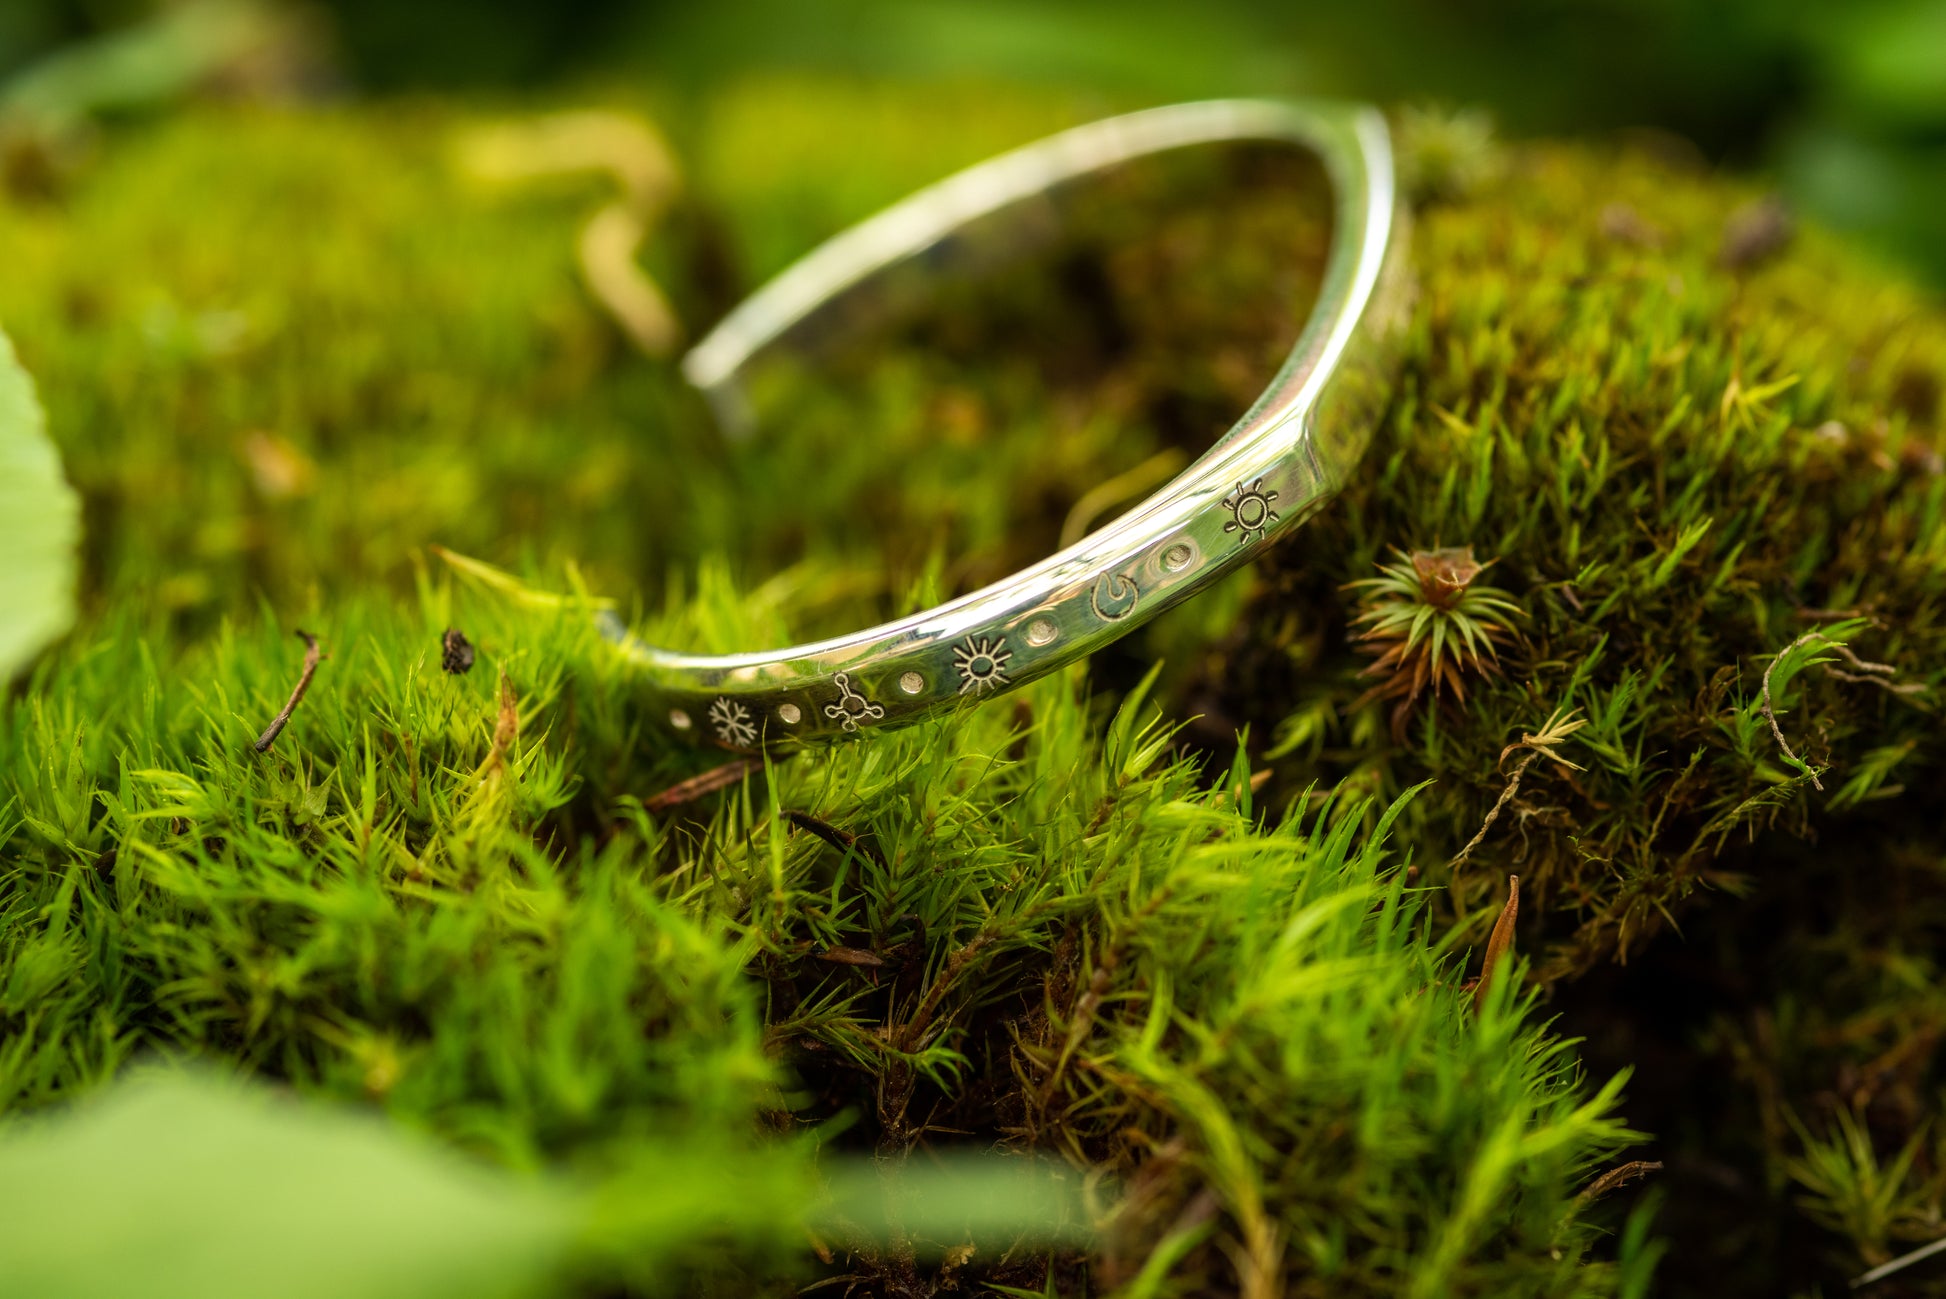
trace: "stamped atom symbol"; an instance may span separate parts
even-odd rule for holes
[[[953,649],[954,666],[963,679],[959,694],[977,694],[1009,683],[1005,668],[1011,658],[1011,652],[1005,648],[1004,641],[969,637],[963,644]]]
[[[862,721],[874,721],[884,718],[884,708],[866,698],[853,687],[847,673],[838,673],[833,680],[840,690],[839,701],[825,706],[826,716],[840,722],[843,730],[849,733],[857,732]]]
[[[733,747],[746,748],[755,744],[756,732],[749,711],[741,704],[726,697],[718,697],[708,710],[708,719],[721,742]]]
[[[1260,476],[1247,488],[1239,481],[1234,493],[1224,500],[1223,504],[1232,514],[1232,520],[1224,525],[1224,532],[1240,532],[1239,544],[1263,537],[1267,524],[1277,520],[1280,515],[1270,507],[1279,494],[1273,490],[1263,491],[1263,480]]]

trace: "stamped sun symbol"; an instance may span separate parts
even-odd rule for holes
[[[749,712],[743,705],[726,697],[719,697],[710,705],[708,719],[720,740],[725,744],[740,748],[752,747],[756,738],[756,731]]]
[[[1277,520],[1280,515],[1270,507],[1279,494],[1273,490],[1263,491],[1263,480],[1260,476],[1246,488],[1240,481],[1234,493],[1224,500],[1223,504],[1232,514],[1232,520],[1224,525],[1224,532],[1240,532],[1239,543],[1245,543],[1254,538],[1262,539],[1267,524]]]
[[[976,694],[1010,683],[1005,669],[1011,658],[1011,652],[1005,648],[1004,641],[970,637],[953,650],[954,666],[963,679],[959,694]]]

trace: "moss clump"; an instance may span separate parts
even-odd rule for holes
[[[1400,823],[1471,942],[1483,942],[1512,872],[1523,881],[1523,945],[1606,1060],[1681,1057],[1681,1085],[1650,1083],[1631,1117],[1662,1133],[1698,1258],[1718,1252],[1759,1289],[1773,1261],[1784,1272],[1885,1261],[1893,1241],[1929,1237],[1940,1208],[1932,1153],[1920,1150],[1898,1199],[1868,1230],[1835,1206],[1857,1187],[1795,1187],[1850,1248],[1784,1228],[1807,1134],[1835,1138],[1857,1113],[1888,1164],[1937,1111],[1936,1018],[1930,1007],[1940,837],[1923,810],[1941,782],[1935,699],[1946,663],[1946,485],[1939,454],[1946,315],[1810,229],[1747,257],[1751,193],[1623,151],[1516,149],[1472,188],[1426,206],[1416,233],[1423,294],[1385,431],[1360,480],[1305,535],[1270,559],[1230,649],[1206,671],[1216,727],[1280,716],[1265,746],[1285,788],[1362,786],[1379,793],[1432,779]],[[1499,651],[1500,674],[1469,678],[1465,703],[1424,709],[1400,744],[1362,696],[1370,683],[1351,637],[1374,607],[1359,586],[1393,550],[1469,545],[1522,607],[1517,636]],[[1552,715],[1582,724],[1556,751],[1569,760],[1525,765],[1513,757]],[[1734,1194],[1702,1186],[1707,1160],[1736,1169]],[[1739,1077],[1735,1098],[1709,1075]]]
[[[1422,222],[1421,304],[1406,372],[1368,480],[1269,564],[1252,613],[1225,643],[1238,592],[1194,606],[1093,665],[947,723],[749,770],[700,799],[655,797],[702,768],[654,741],[581,596],[516,605],[457,592],[422,559],[431,542],[612,596],[656,640],[722,649],[774,642],[972,582],[1020,536],[1053,537],[1093,485],[1194,437],[1276,352],[1242,339],[1174,396],[1159,381],[1201,316],[1150,311],[1169,347],[1103,349],[1038,393],[974,331],[954,401],[926,394],[938,321],[899,335],[857,399],[792,376],[812,451],[722,445],[667,368],[636,358],[579,286],[571,241],[594,192],[481,193],[451,163],[470,117],[390,106],[319,114],[190,113],[121,137],[55,201],[0,203],[0,244],[26,250],[0,299],[89,512],[89,616],[0,722],[1,1106],[24,1113],[86,1090],[152,1050],[218,1058],[313,1093],[354,1097],[511,1167],[570,1169],[627,1197],[631,1164],[674,1132],[773,1156],[784,1188],[818,1160],[870,1151],[893,1183],[946,1147],[1052,1152],[1105,1178],[1095,1245],[996,1247],[859,1229],[740,1263],[719,1246],[764,1233],[744,1222],[674,1260],[609,1241],[582,1274],[743,1294],[841,1275],[886,1294],[988,1281],[1040,1293],[1601,1294],[1640,1292],[1654,1249],[1597,1175],[1625,1156],[1615,1084],[1595,1086],[1509,978],[1473,1007],[1463,957],[1504,897],[1509,843],[1529,839],[1523,945],[1558,984],[1644,942],[1655,909],[1748,866],[1716,845],[1820,816],[1757,712],[1752,665],[1812,625],[1927,683],[1935,499],[1919,409],[1942,346],[1919,306],[1805,235],[1777,261],[1735,277],[1711,265],[1734,190],[1591,149],[1534,149],[1444,185]],[[966,114],[999,92],[751,85],[664,120],[699,179],[648,260],[686,320],[704,319],[780,257],[908,185],[898,146],[924,124],[929,172],[1100,108],[1009,93],[1000,117]],[[1527,614],[1460,705],[1425,705],[1394,745],[1348,633],[1358,582],[1387,550],[1467,545]],[[1848,755],[1899,746],[1850,804],[1930,769],[1910,699],[1832,677],[1809,644],[1772,676],[1782,724],[1838,796]],[[1167,271],[1213,251],[1223,285],[1300,292],[1191,212],[1093,281],[1094,328],[1142,318]],[[1576,706],[1587,723],[1527,773],[1527,791],[1459,873],[1441,869],[1502,791],[1500,749]],[[332,656],[268,755],[249,749],[296,674],[295,624],[319,633]],[[1215,761],[1142,701],[1144,661],[1163,645],[1194,678],[1162,687],[1163,717],[1203,714]],[[946,427],[953,467],[892,500],[884,458],[926,451]],[[1788,1123],[1743,1127],[1752,1175],[1804,1154]],[[1919,1181],[1894,1224],[1843,1227],[1852,1250],[1880,1249],[1925,1218]],[[1241,229],[1313,229],[1306,200],[1269,197]],[[1627,1063],[1637,1019],[1600,1020],[1603,1081]],[[1660,247],[1599,235],[1605,203],[1628,202]],[[748,125],[784,101],[803,137],[787,152]],[[447,627],[478,645],[470,674],[439,669]],[[1084,453],[1034,460],[1037,443],[1075,434]],[[1857,616],[1795,623],[1792,600]],[[1814,1137],[1828,1125],[1783,1091]],[[1860,975],[1847,1006],[1885,992]]]
[[[15,1112],[73,1093],[147,1050],[215,1056],[311,1092],[371,1100],[397,1118],[513,1166],[565,1168],[630,1191],[631,1160],[681,1137],[746,1151],[764,1125],[821,1132],[832,1151],[870,1150],[888,1171],[960,1145],[1051,1151],[1118,1178],[1092,1269],[1107,1284],[1155,1271],[1191,1292],[1303,1282],[1343,1292],[1608,1293],[1618,1273],[1584,1254],[1594,1237],[1573,1192],[1628,1135],[1609,1114],[1619,1082],[1587,1095],[1569,1052],[1503,993],[1476,1013],[1376,834],[1354,816],[1259,826],[1243,771],[1213,790],[1134,700],[1105,731],[1067,680],[1044,683],[1012,706],[777,767],[703,822],[659,820],[566,768],[631,762],[630,683],[603,670],[584,607],[549,626],[487,607],[464,613],[513,681],[512,726],[486,673],[454,679],[431,668],[450,606],[436,593],[424,609],[374,614],[338,607],[339,651],[270,755],[252,753],[242,712],[272,706],[283,638],[265,624],[157,671],[133,627],[104,627],[86,661],[50,673],[8,733],[14,792],[29,812],[11,839],[7,1107]],[[960,1240],[846,1238],[851,1269],[887,1289],[931,1285],[915,1260]],[[1083,1260],[1028,1251],[976,1273],[1023,1286],[1080,1284]],[[151,707],[83,730],[71,710],[129,683]],[[702,1240],[686,1275],[733,1288],[756,1283],[710,1258]],[[60,797],[99,769],[98,817]],[[777,1141],[775,1177],[790,1186],[803,1145]]]
[[[1275,749],[1297,779],[1399,764],[1391,780],[1433,776],[1452,794],[1424,801],[1424,843],[1464,843],[1502,786],[1496,755],[1556,708],[1582,708],[1590,722],[1576,742],[1594,760],[1589,775],[1529,793],[1516,829],[1456,887],[1462,902],[1494,894],[1499,871],[1517,859],[1541,909],[1571,922],[1541,968],[1552,979],[1640,948],[1698,888],[1736,885],[1724,846],[1774,824],[1806,829],[1823,771],[1836,782],[1817,803],[1842,811],[1895,793],[1932,729],[1926,697],[1946,644],[1934,607],[1946,586],[1936,505],[1945,491],[1936,441],[1946,321],[1810,232],[1786,255],[1740,274],[1719,264],[1723,231],[1746,197],[1717,183],[1602,154],[1535,150],[1466,202],[1431,206],[1417,231],[1425,291],[1383,442],[1366,473],[1318,529],[1280,555],[1246,624],[1261,633],[1222,676],[1235,708],[1284,714]],[[1346,699],[1343,585],[1369,577],[1389,546],[1423,547],[1467,544],[1523,602],[1521,648],[1459,708],[1429,712],[1407,751],[1371,743]],[[1834,642],[1891,665],[1878,674],[1813,667]],[[1776,656],[1773,709],[1803,760],[1779,745],[1761,706],[1765,665]],[[1615,213],[1626,207],[1647,230],[1620,236]]]

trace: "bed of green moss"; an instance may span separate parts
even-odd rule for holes
[[[1425,206],[1416,239],[1425,291],[1387,433],[1341,504],[1262,567],[1263,585],[1204,674],[1211,736],[1245,719],[1281,718],[1267,754],[1284,786],[1389,792],[1432,778],[1396,831],[1423,854],[1459,930],[1482,942],[1514,872],[1523,884],[1522,934],[1568,1030],[1590,1035],[1592,1060],[1638,1067],[1628,1117],[1658,1134],[1676,1249],[1668,1275],[1784,1292],[1826,1267],[1879,1263],[1941,1233],[1939,966],[1942,862],[1937,694],[1946,665],[1941,386],[1946,377],[1946,315],[1815,230],[1790,230],[1758,194],[1627,153],[1520,151],[1453,201]],[[1470,545],[1522,611],[1495,673],[1472,673],[1465,702],[1418,708],[1400,744],[1359,699],[1371,683],[1347,621],[1371,600],[1344,585],[1369,576],[1391,550]],[[1519,745],[1557,714],[1585,722],[1544,761]]]
[[[1939,834],[1925,816],[1939,777],[1927,696],[1839,680],[1806,641],[1771,680],[1799,765],[1778,750],[1755,691],[1769,659],[1818,626],[1910,685],[1937,684],[1945,490],[1935,454],[1946,328],[1921,300],[1808,231],[1768,250],[1725,234],[1752,191],[1606,146],[1494,150],[1448,122],[1414,124],[1420,295],[1406,363],[1368,477],[1257,571],[1094,663],[948,722],[749,769],[727,788],[674,804],[657,796],[723,760],[667,747],[590,626],[595,594],[661,641],[717,649],[780,642],[965,584],[1051,535],[1092,484],[1184,443],[1276,347],[1239,337],[1188,400],[1155,398],[1157,361],[1202,326],[1170,313],[1160,351],[1105,354],[1049,397],[964,337],[962,378],[933,371],[919,330],[870,379],[863,406],[795,376],[803,437],[725,447],[667,364],[638,357],[577,278],[573,240],[606,182],[491,190],[458,161],[479,112],[394,103],[323,111],[200,110],[122,128],[48,193],[0,200],[0,318],[36,380],[86,513],[86,617],[0,713],[0,1106],[28,1121],[149,1058],[199,1058],[384,1114],[526,1179],[572,1178],[622,1207],[551,1265],[542,1292],[781,1292],[833,1278],[866,1293],[1640,1294],[1665,1234],[1664,1286],[1811,1293],[1938,1231],[1946,1166],[1935,1149]],[[687,321],[702,324],[800,248],[944,169],[1111,106],[993,89],[759,81],[655,110],[690,175],[645,260]],[[1500,671],[1391,736],[1345,626],[1386,548],[1472,545],[1524,611]],[[1045,1153],[1088,1176],[1086,1244],[812,1219],[798,1204],[819,1171],[869,1157],[889,1186],[960,1150]],[[1476,1001],[1467,984],[1512,870],[1526,880],[1520,939],[1537,979]],[[1113,262],[1093,295],[1126,316],[1176,257],[1252,254],[1190,221],[1148,260]],[[1525,781],[1461,869],[1446,866],[1506,788],[1501,749],[1566,708],[1589,720]],[[302,627],[330,654],[288,727],[265,754],[250,747],[296,679]],[[527,598],[458,581],[432,544],[522,572]],[[1597,1179],[1635,1157],[1667,1165],[1648,1200]],[[642,1225],[684,1198],[713,1215],[673,1236]],[[446,627],[479,646],[471,673],[441,670]]]

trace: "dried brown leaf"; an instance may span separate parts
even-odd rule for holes
[[[1519,899],[1519,876],[1509,876],[1509,895],[1491,933],[1484,956],[1481,974],[1475,989],[1475,1002],[1476,1010],[1482,1006],[1490,993],[1498,968],[1504,959],[1513,955]]]

